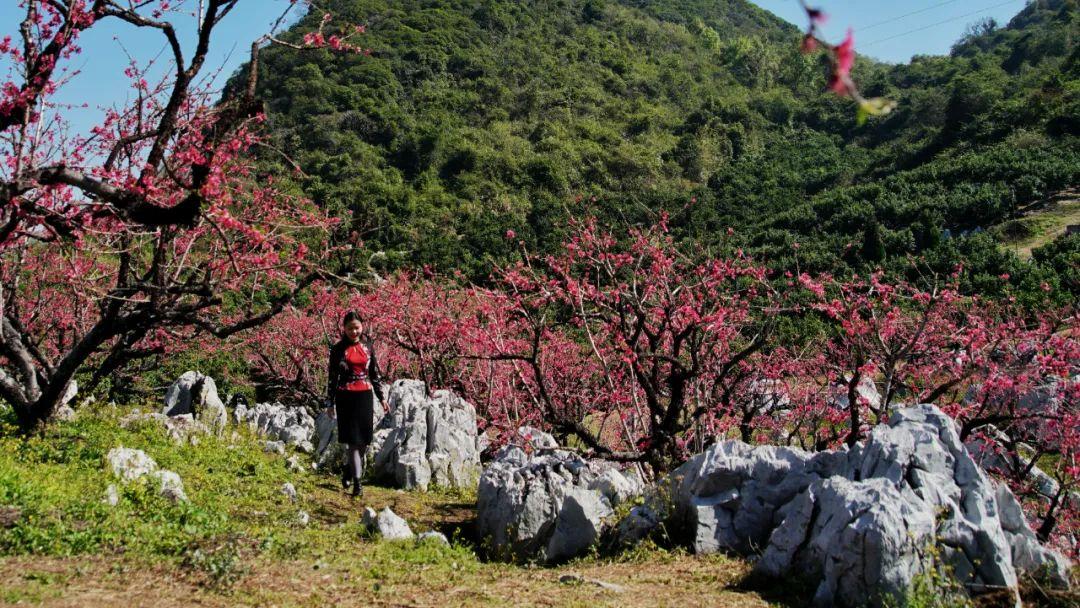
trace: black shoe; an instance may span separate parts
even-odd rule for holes
[[[363,497],[363,489],[360,478],[352,478],[352,491],[351,495],[354,497]]]

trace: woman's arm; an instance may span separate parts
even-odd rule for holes
[[[337,345],[333,345],[330,350],[327,379],[327,392],[326,403],[328,407],[334,404],[335,391],[338,383],[339,367],[339,361],[340,355],[338,351]]]
[[[381,403],[384,399],[384,394],[382,388],[382,378],[374,348],[373,343],[368,341],[369,363],[369,377],[373,390]]]

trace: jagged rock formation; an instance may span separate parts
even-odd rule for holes
[[[440,390],[429,396],[423,382],[416,380],[398,380],[392,385],[388,399],[390,411],[381,421],[376,431],[371,451],[374,455],[373,471],[376,477],[389,480],[399,487],[407,489],[426,489],[432,484],[447,487],[474,487],[480,475],[476,414],[473,406],[450,391]]]
[[[640,492],[641,485],[637,478],[624,475],[609,463],[585,460],[569,452],[554,449],[530,458],[522,448],[511,446],[501,450],[481,476],[478,493],[478,532],[494,556],[502,558],[535,559],[549,563],[559,562],[581,554],[600,539],[613,524],[614,508]]]
[[[164,405],[160,413],[170,417],[189,414],[215,432],[219,433],[224,430],[227,420],[226,408],[219,396],[216,385],[212,377],[193,371],[183,373],[167,390]]]
[[[726,551],[759,556],[754,569],[765,576],[806,578],[816,584],[814,604],[845,606],[877,605],[903,594],[918,573],[947,564],[957,579],[971,591],[996,587],[1016,588],[1018,573],[1031,573],[1059,586],[1067,586],[1067,560],[1039,544],[1023,518],[1019,505],[1008,488],[989,479],[960,442],[953,421],[931,404],[898,409],[888,424],[875,427],[866,442],[852,449],[811,454],[796,449],[770,446],[753,447],[736,441],[720,442],[674,471],[669,489],[674,519],[689,529],[695,550],[703,553]],[[638,519],[648,520],[647,513],[638,512]],[[636,528],[647,527],[638,520]]]
[[[286,444],[306,453],[311,453],[315,450],[312,444],[316,429],[316,420],[302,407],[291,407],[277,402],[272,403],[258,403],[250,407],[243,403],[238,403],[233,414],[237,424],[246,424],[253,430],[274,440],[279,440]]]
[[[158,412],[143,413],[136,411],[120,420],[121,428],[129,428],[134,425],[145,422],[155,424],[160,424],[174,443],[181,445],[188,443],[197,444],[199,436],[206,435],[211,432],[207,426],[194,418],[193,414],[184,414],[173,416],[167,416]]]

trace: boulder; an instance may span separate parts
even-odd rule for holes
[[[176,472],[160,469],[153,472],[148,476],[156,483],[158,494],[174,502],[186,502],[188,499],[184,491],[182,480]]]
[[[292,472],[299,473],[304,471],[304,467],[300,461],[299,457],[295,454],[288,457],[286,461],[286,468]]]
[[[558,449],[558,444],[554,437],[550,434],[531,426],[523,426],[518,428],[517,432],[520,438],[529,446],[534,450],[543,450]]]
[[[375,510],[370,507],[364,507],[361,512],[361,523],[364,528],[373,531],[377,530],[378,514]]]
[[[71,379],[65,388],[64,394],[61,398],[60,403],[61,407],[68,406],[75,398],[78,394],[78,384],[76,380]]]
[[[182,480],[177,473],[159,468],[154,460],[144,452],[140,450],[118,447],[109,451],[106,456],[106,462],[114,477],[118,478],[122,483],[128,483],[145,477],[153,483],[157,490],[158,494],[174,502],[184,502],[188,500],[183,488]],[[113,506],[118,502],[120,496],[113,485],[107,491],[106,501]]]
[[[799,576],[815,585],[814,604],[822,606],[882,605],[897,598],[909,588],[917,574],[945,565],[966,589],[1016,588],[1018,573],[1031,574],[1060,585],[1065,583],[1065,559],[1037,543],[1009,489],[990,480],[962,445],[952,420],[931,404],[898,409],[888,424],[875,426],[866,442],[851,449],[810,454],[796,449],[771,446],[752,447],[737,441],[718,442],[677,469],[669,480],[675,526],[682,525],[699,553],[726,551],[750,556],[761,553],[754,570],[762,575],[780,578]],[[635,521],[624,520],[628,534],[637,534],[655,518],[631,511]]]
[[[118,487],[114,484],[109,484],[106,489],[105,497],[102,501],[110,506],[117,506],[120,500]]]
[[[165,400],[161,413],[169,417],[190,414],[218,434],[223,431],[227,422],[226,407],[220,398],[213,378],[195,371],[188,371],[181,375],[166,391]]]
[[[385,507],[377,516],[372,508],[365,508],[362,514],[362,524],[372,532],[376,533],[386,540],[409,540],[415,537],[407,522],[402,518],[394,513],[389,507]]]
[[[373,470],[376,476],[390,481],[399,487],[407,489],[426,489],[432,484],[445,487],[470,488],[475,486],[480,473],[476,416],[474,407],[450,391],[440,390],[429,396],[424,383],[417,380],[399,380],[393,384],[388,399],[390,411],[379,423],[372,449],[374,456]]]
[[[479,534],[494,557],[555,563],[580,555],[601,539],[614,522],[614,505],[641,491],[636,478],[626,477],[608,463],[585,460],[561,449],[530,458],[521,448],[509,447],[499,451],[494,461],[484,470],[479,483],[477,524]]]
[[[298,499],[298,494],[293,484],[289,482],[285,482],[281,488],[281,493],[292,502],[296,502]]]
[[[151,457],[141,450],[119,447],[109,451],[106,456],[106,460],[114,477],[124,482],[129,482],[149,474],[157,469],[157,464]]]

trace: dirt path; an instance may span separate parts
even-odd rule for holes
[[[550,569],[494,565],[477,571],[448,576],[436,569],[401,564],[401,571],[374,578],[365,570],[362,547],[352,557],[315,569],[311,563],[257,559],[233,588],[219,592],[205,586],[198,576],[172,565],[142,563],[121,557],[37,558],[5,558],[0,563],[0,605],[36,605],[52,607],[181,606],[342,606],[353,605],[438,607],[488,605],[621,607],[652,606],[707,606],[762,607],[771,605],[755,593],[734,588],[745,572],[745,566],[735,561],[678,556],[664,562],[599,563]],[[622,589],[605,589],[595,581]]]

